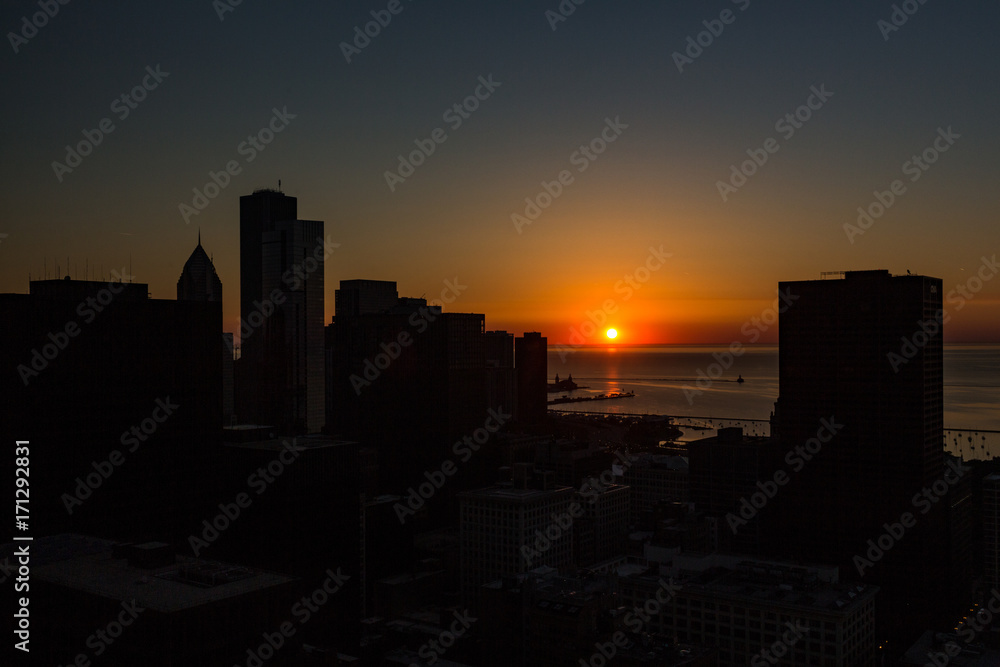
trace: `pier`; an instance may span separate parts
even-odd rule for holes
[[[565,396],[547,401],[547,405],[551,405],[582,402],[607,400],[611,400],[636,397],[634,392],[614,392],[609,394],[600,394],[596,396],[591,396],[573,397]]]

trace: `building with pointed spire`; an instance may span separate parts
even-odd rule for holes
[[[186,262],[177,284],[177,299],[183,301],[199,301],[222,302],[222,284],[211,259],[202,247],[199,229],[198,244]]]
[[[222,302],[222,284],[211,258],[202,247],[199,229],[198,236],[198,244],[186,262],[177,284],[177,301]],[[234,339],[233,333],[222,333],[223,340],[222,351],[223,363],[222,367],[223,379],[222,388],[223,412],[223,423],[229,425],[234,413],[235,392]]]

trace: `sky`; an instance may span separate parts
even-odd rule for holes
[[[170,3],[68,2],[51,17],[38,14],[46,1],[14,0],[3,4],[0,67],[8,96],[0,115],[0,292],[28,292],[28,279],[67,274],[80,278],[114,269],[147,284],[154,298],[174,299],[181,269],[200,237],[223,282],[225,329],[239,329],[239,196],[276,185],[298,200],[299,218],[324,221],[329,253],[324,266],[327,322],[340,279],[395,280],[402,296],[451,299],[445,311],[486,313],[486,328],[542,332],[551,342],[600,343],[608,326],[618,329],[618,343],[746,343],[745,326],[772,307],[779,281],[817,279],[826,271],[877,269],[942,278],[948,312],[947,342],[1000,342],[1000,292],[996,184],[1000,6],[975,0],[884,2],[866,0],[659,2],[623,0],[305,2],[180,0]],[[773,326],[758,341],[776,342]]]

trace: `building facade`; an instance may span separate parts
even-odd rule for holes
[[[240,198],[241,334],[241,352],[238,377],[238,417],[245,423],[267,424],[289,434],[317,433],[325,426],[326,414],[324,370],[324,292],[326,247],[323,221],[297,220],[297,200],[278,191],[265,189]]]
[[[717,648],[719,667],[743,667],[747,665],[772,664],[793,667],[872,667],[876,666],[875,603],[878,587],[840,583],[836,568],[803,567],[768,561],[746,560],[741,557],[716,554],[709,556],[677,556],[670,568],[661,568],[659,573],[646,573],[622,577],[618,584],[625,607],[642,609],[648,600],[663,600],[660,612],[645,623],[645,631],[674,637],[683,642]]]
[[[578,503],[573,509],[574,491],[571,487],[529,488],[524,484],[500,485],[459,494],[460,509],[461,593],[468,604],[476,606],[481,585],[508,575],[524,572],[541,566],[568,567],[572,561],[572,510],[581,511]]]
[[[515,339],[515,362],[517,390],[514,419],[526,424],[538,424],[545,420],[547,412],[547,339],[537,332],[526,332],[523,336]]]

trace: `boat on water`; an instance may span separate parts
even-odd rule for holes
[[[736,381],[738,383],[744,383],[745,381],[742,377],[741,373]]]

